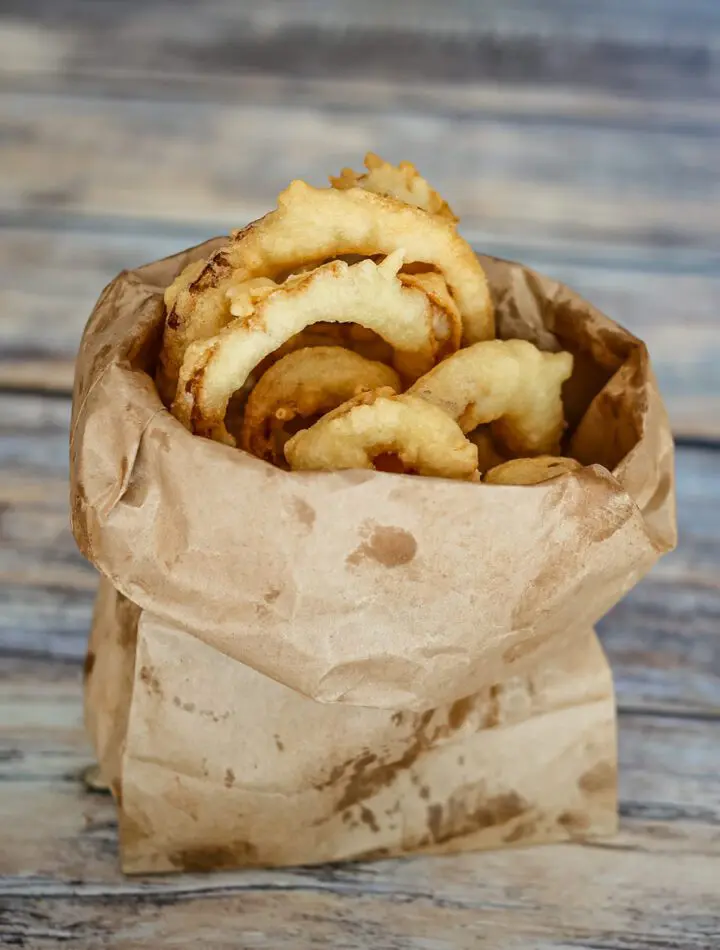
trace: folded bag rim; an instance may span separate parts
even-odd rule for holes
[[[217,240],[119,276],[106,288],[86,328],[78,359],[71,438],[71,491],[73,531],[81,551],[126,597],[189,630],[233,657],[320,701],[365,705],[427,707],[470,692],[479,667],[496,664],[518,644],[576,624],[592,625],[674,542],[672,440],[643,344],[566,288],[514,263],[482,257],[490,272],[547,285],[547,300],[564,298],[585,311],[626,348],[627,358],[617,366],[607,385],[628,369],[643,412],[641,437],[611,473],[598,464],[531,488],[478,485],[373,472],[288,473],[231,448],[190,435],[163,407],[148,372],[148,351],[156,347],[164,315],[161,290],[186,263],[217,245]],[[575,583],[556,584],[537,607],[539,622],[521,611],[489,617],[485,632],[472,636],[472,619],[488,598],[504,597],[503,576],[485,569],[493,556],[508,559],[514,544],[489,543],[485,533],[509,531],[517,548],[523,545],[522,517],[545,544],[564,553],[566,562],[586,561]],[[235,588],[227,566],[233,533],[203,497],[203,474],[210,472],[214,508],[233,512],[245,555],[251,550],[264,569],[247,572],[250,557],[238,564]],[[429,610],[418,603],[418,591],[432,576],[432,557],[456,564],[444,591],[431,590]],[[325,593],[301,566],[339,558],[345,561],[345,573],[335,571]],[[511,569],[531,591],[544,567],[526,553]],[[359,636],[358,623],[380,623],[385,630]],[[215,583],[203,577],[202,564],[221,571]],[[547,513],[571,509],[574,517],[552,520]],[[265,518],[257,519],[258,497],[267,501]],[[604,592],[587,595],[594,576]],[[451,514],[444,520],[428,514],[438,508]],[[604,511],[613,511],[609,524],[598,525]],[[576,603],[572,617],[562,599]],[[454,609],[455,623],[447,623],[447,610]],[[658,525],[650,522],[659,510],[663,516]],[[454,542],[466,556],[452,552]]]

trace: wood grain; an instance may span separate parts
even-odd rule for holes
[[[357,163],[369,146],[392,160],[410,156],[461,213],[466,234],[474,241],[482,234],[613,241],[717,248],[720,231],[712,201],[720,189],[720,138],[709,124],[687,129],[637,128],[588,123],[568,124],[547,117],[541,122],[479,113],[472,122],[444,113],[418,115],[390,111],[330,110],[249,103],[216,104],[116,100],[111,111],[101,97],[12,94],[0,95],[0,123],[5,129],[0,151],[0,210],[30,212],[46,208],[96,215],[147,216],[170,221],[206,221],[208,226],[233,226],[264,213],[284,186],[295,176],[319,184],[344,164]],[[452,148],[437,149],[437,142],[452,143]]]
[[[5,1],[2,9],[10,24],[2,67],[11,74],[90,75],[97,77],[131,74],[146,83],[181,74],[232,77],[253,72],[298,76],[381,77],[408,82],[415,79],[565,85],[689,99],[712,98],[718,90],[717,39],[720,32],[720,16],[714,0],[644,0],[629,5],[617,0],[578,9],[570,0],[513,0],[507,3],[475,5],[456,0],[438,6],[427,0],[408,6],[373,0],[360,4],[344,0],[330,4],[301,0],[290,4],[275,0],[258,6],[246,0],[195,0],[179,5],[168,0],[95,4],[66,0]]]
[[[438,861],[426,876],[429,890],[409,894],[391,882],[391,887],[370,888],[364,874],[356,887],[313,880],[262,885],[252,881],[236,890],[186,892],[175,897],[163,894],[115,894],[102,891],[91,896],[40,898],[11,897],[5,900],[6,937],[34,940],[19,946],[40,947],[70,945],[82,950],[141,947],[152,933],[152,948],[184,947],[201,940],[214,948],[322,948],[351,950],[372,947],[384,950],[468,950],[478,948],[517,950],[569,950],[575,948],[606,950],[712,950],[717,939],[715,881],[716,859],[699,856],[640,857],[626,852],[622,855],[569,847],[563,852],[549,848],[540,859],[528,852],[519,863],[513,854],[504,862],[461,859]],[[436,896],[438,887],[449,871],[465,876],[449,897]],[[641,881],[649,875],[673,900],[649,899]],[[474,898],[465,888],[476,887]]]

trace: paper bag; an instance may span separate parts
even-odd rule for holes
[[[570,425],[567,450],[587,467],[538,486],[493,486],[375,472],[287,473],[235,449],[190,435],[163,407],[152,381],[163,325],[162,291],[184,265],[218,246],[213,243],[119,276],[104,292],[86,328],[78,358],[71,433],[72,522],[78,545],[103,574],[87,658],[86,716],[101,768],[119,804],[122,867],[129,873],[321,862],[415,851],[495,847],[610,833],[616,824],[616,750],[612,678],[591,626],[675,543],[672,438],[644,345],[563,286],[515,264],[482,257],[496,302],[499,337],[525,337],[547,350],[570,349],[576,368],[563,393]]]

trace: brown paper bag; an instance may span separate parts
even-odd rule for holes
[[[151,380],[163,324],[162,291],[184,265],[218,246],[213,243],[119,276],[104,292],[86,328],[78,358],[71,435],[72,518],[77,544],[102,573],[87,662],[86,718],[103,774],[119,803],[122,865],[128,873],[319,862],[413,851],[485,848],[610,833],[616,825],[615,720],[611,673],[591,626],[675,543],[672,438],[644,345],[564,287],[515,264],[483,258],[495,297],[500,337],[526,337],[545,349],[570,349],[577,366],[563,396],[571,424],[568,451],[588,467],[576,473],[533,487],[500,487],[371,472],[286,473],[232,448],[192,436],[164,409]]]

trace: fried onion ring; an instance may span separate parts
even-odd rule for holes
[[[359,393],[384,387],[396,392],[401,391],[400,379],[392,368],[381,363],[370,361],[347,349],[334,346],[320,346],[298,350],[287,355],[273,365],[261,378],[251,393],[246,405],[240,446],[260,458],[279,464],[284,463],[283,440],[286,424],[298,417],[306,419],[332,410]]]
[[[374,392],[360,394],[324,416],[313,426],[294,435],[285,445],[285,454],[292,470],[333,471],[343,469],[374,469],[376,460],[389,455],[398,459],[404,473],[478,481],[476,448],[467,440],[458,426],[441,410],[417,397],[395,394],[389,389],[381,389]]]
[[[583,467],[573,458],[549,456],[539,456],[531,458],[517,458],[503,463],[489,470],[484,476],[483,481],[489,484],[502,485],[532,485],[547,481],[567,473],[577,471]]]
[[[215,336],[231,319],[227,287],[259,277],[277,278],[310,263],[337,258],[344,254],[389,255],[402,248],[405,262],[426,264],[438,271],[445,279],[462,318],[464,341],[470,343],[494,337],[493,307],[485,274],[474,252],[449,221],[393,199],[358,188],[345,190],[313,188],[302,181],[294,181],[278,198],[278,209],[231,236],[231,242],[214,253],[199,274],[197,267],[187,267],[165,293],[169,304],[157,380],[161,393],[174,393],[188,344]]]
[[[377,194],[395,198],[427,212],[444,218],[455,224],[458,220],[447,203],[429,184],[419,173],[412,163],[403,160],[396,166],[385,161],[371,151],[365,155],[364,163],[367,173],[357,173],[348,167],[343,168],[339,176],[330,176],[329,180],[333,188],[343,190],[358,187]]]
[[[410,388],[409,392],[440,407],[456,420],[464,432],[471,431],[481,424],[492,422],[502,442],[513,455],[547,454],[559,451],[559,443],[565,426],[560,386],[572,373],[573,357],[568,352],[550,353],[541,351],[527,340],[495,340],[475,344],[452,355],[436,366]]]
[[[251,371],[267,356],[298,332],[319,321],[359,324],[378,333],[393,347],[395,368],[403,375],[416,379],[434,363],[439,345],[434,335],[437,315],[435,305],[418,289],[404,285],[397,277],[401,251],[388,257],[379,265],[367,259],[351,266],[341,261],[333,261],[295,278],[260,300],[250,316],[239,317],[214,337],[193,343],[186,352],[172,412],[190,430],[233,446],[235,442],[223,422],[229,399],[244,383]]]
[[[188,264],[175,279],[166,289],[164,293],[164,302],[168,313],[172,311],[177,301],[179,293],[198,279],[206,265],[206,260],[200,259]]]
[[[437,339],[443,341],[439,357],[443,358],[459,349],[462,336],[462,320],[458,309],[449,291],[447,284],[442,276],[438,273],[431,271],[413,274],[401,272],[397,275],[404,285],[422,290],[435,305],[436,311],[434,330]]]
[[[308,346],[327,345],[342,345],[359,353],[366,358],[390,363],[393,358],[392,348],[374,331],[358,324],[316,323],[289,340],[268,359],[272,362],[289,352]],[[459,312],[444,280],[440,274],[433,272],[410,274],[400,271],[397,276],[403,285],[416,288],[425,293],[435,307],[433,318],[433,332],[439,344],[437,358],[443,358],[459,349],[462,333],[462,324]],[[304,271],[289,278],[281,285],[265,277],[228,286],[227,294],[231,300],[231,312],[234,317],[250,316],[256,304],[281,287],[289,290],[311,271]]]

